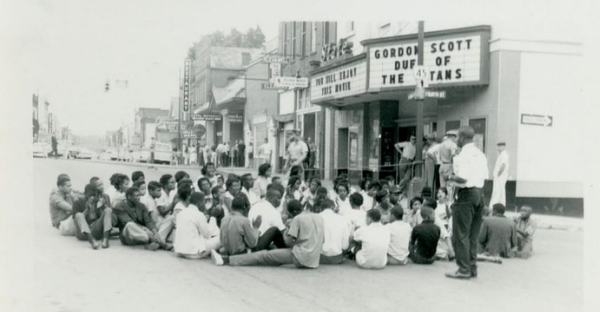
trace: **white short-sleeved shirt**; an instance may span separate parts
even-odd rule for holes
[[[400,148],[402,148],[402,158],[406,158],[411,160],[415,158],[416,154],[416,146],[410,142],[403,142],[399,143],[395,144]]]
[[[362,210],[366,212],[374,207],[373,204],[374,198],[368,195],[369,194],[365,191],[361,191],[360,194],[362,195],[363,199],[363,203],[361,207]]]
[[[447,204],[438,202],[437,205],[436,209],[434,211],[436,220],[440,220],[442,224],[447,224],[449,216],[447,214],[446,210]]]
[[[441,144],[437,143],[435,143],[427,150],[427,154],[429,154],[433,156],[436,160],[436,164],[440,165],[441,164],[440,149]]]
[[[403,221],[395,221],[384,226],[390,230],[390,242],[388,250],[388,255],[399,261],[403,262],[407,260],[409,253],[409,244],[412,231],[411,226],[407,223]]]
[[[347,196],[345,200],[342,200],[338,195],[334,201],[336,205],[338,208],[338,214],[340,214],[342,216],[349,214],[352,209],[349,199]]]
[[[358,228],[366,226],[366,211],[365,211],[361,209],[352,209],[346,216],[351,233],[354,233]]]
[[[265,233],[270,227],[275,227],[282,231],[286,228],[284,224],[282,219],[281,214],[271,203],[266,200],[262,200],[250,208],[248,217],[252,223],[259,215],[262,217],[262,221],[261,225],[258,230],[261,235]]]
[[[126,196],[124,192],[118,192],[113,186],[107,193],[108,197],[109,196],[112,207],[115,207],[120,203],[126,199]]]
[[[354,235],[354,240],[362,242],[362,248],[356,255],[356,261],[359,267],[367,269],[382,269],[387,263],[387,254],[390,242],[390,234],[389,229],[379,222],[363,227],[359,228]]]
[[[468,180],[465,184],[456,183],[456,186],[469,188],[473,187],[482,188],[486,179],[488,178],[488,169],[486,156],[472,143],[468,143],[462,147],[461,151],[458,155],[454,157],[453,164],[453,170],[456,176]]]
[[[502,165],[505,165],[505,167],[500,178],[508,178],[509,161],[509,157],[508,153],[504,150],[499,154],[497,159],[496,162],[493,174],[494,174],[493,178],[497,177],[499,172]]]
[[[321,254],[331,257],[341,255],[344,250],[348,249],[349,243],[350,233],[347,220],[330,209],[326,209],[318,214],[322,217],[324,226],[324,241]]]
[[[149,212],[154,212],[158,214],[157,206],[155,202],[154,197],[153,199],[149,193],[145,193],[147,194],[145,195],[140,198],[140,202],[145,205]]]
[[[298,160],[304,157],[304,155],[308,153],[308,146],[304,142],[295,140],[297,141],[295,141],[289,144],[288,150],[287,150],[290,155],[291,160]]]
[[[190,205],[189,209],[184,209],[177,215],[176,220],[177,223],[175,240],[174,245],[174,251],[180,254],[195,255],[205,250],[206,250],[205,243],[205,239],[211,238],[208,224],[205,215],[199,211],[197,207],[193,205]]]

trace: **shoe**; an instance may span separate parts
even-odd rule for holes
[[[101,244],[102,248],[107,249],[105,248],[109,248],[109,242],[107,238],[103,238],[105,239],[102,239],[102,243]]]
[[[457,272],[447,273],[444,275],[449,278],[460,279],[465,279],[467,280],[471,278],[472,277],[472,273],[470,274],[461,273],[460,271],[455,271]]]
[[[211,250],[211,259],[213,260],[214,264],[218,266],[222,266],[224,263],[222,256],[215,250]]]
[[[92,247],[92,249],[96,250],[100,247],[99,243],[95,240],[92,240],[90,243]]]
[[[153,243],[147,244],[145,247],[145,249],[149,250],[154,251],[160,248],[160,245],[154,242]]]
[[[477,278],[478,274],[477,271],[471,271],[470,274],[471,274],[471,278]]]
[[[167,251],[169,251],[173,250],[174,246],[173,248],[173,244],[169,243],[166,243],[160,247],[163,247],[161,248]]]

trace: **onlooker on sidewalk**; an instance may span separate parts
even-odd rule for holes
[[[397,143],[394,145],[396,150],[400,155],[399,168],[398,167],[399,172],[400,180],[399,186],[402,192],[408,184],[411,178],[411,169],[416,153],[416,137],[413,135],[410,136],[410,141]]]
[[[253,142],[249,142],[248,149],[248,163],[246,167],[247,168],[255,168],[254,159],[254,151]]]
[[[264,138],[264,143],[260,146],[259,151],[260,158],[262,164],[270,164],[271,162],[271,154],[272,152],[271,147],[268,141],[268,138]]]
[[[493,173],[493,189],[490,201],[490,207],[497,203],[504,205],[506,205],[506,183],[508,178],[509,162],[509,156],[505,148],[505,142],[501,142],[497,144],[499,154],[495,166]]]

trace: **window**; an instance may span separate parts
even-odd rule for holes
[[[243,65],[248,65],[250,62],[251,61],[251,57],[250,53],[246,52],[243,52],[242,55],[242,65],[245,66]]]
[[[448,132],[446,131],[454,130],[458,130],[460,127],[461,126],[461,122],[458,120],[454,120],[456,121],[446,121],[445,131]]]
[[[317,30],[317,24],[318,23],[314,22],[312,24],[313,32],[312,30],[311,41],[311,52],[316,52],[316,48]]]
[[[477,146],[481,151],[485,153],[485,145],[486,123],[486,119],[484,118],[479,118],[475,119],[470,119],[469,122],[469,126],[473,128],[474,130],[475,135],[473,139],[475,146]]]
[[[307,37],[306,31],[307,27],[306,22],[302,22],[302,28],[301,47],[301,56],[304,57],[306,56],[306,35]]]
[[[284,57],[286,56],[287,48],[286,50],[287,45],[287,41],[288,37],[287,32],[287,28],[288,24],[287,23],[283,23],[283,30],[282,47]]]
[[[329,38],[329,22],[325,22],[324,33],[324,45],[326,45],[330,43]]]
[[[296,56],[296,22],[292,22],[292,59],[295,60]]]

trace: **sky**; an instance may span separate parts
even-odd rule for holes
[[[133,123],[134,110],[139,107],[169,108],[171,98],[178,96],[178,78],[189,47],[203,35],[217,30],[226,31],[232,28],[244,31],[251,27],[260,26],[268,40],[277,36],[278,22],[286,20],[417,20],[421,15],[411,13],[397,1],[389,1],[382,5],[353,1],[307,1],[285,3],[275,0],[257,1],[197,0],[163,1],[153,0],[105,0],[101,1],[49,0],[13,1],[9,6],[7,1],[0,0],[3,5],[0,9],[0,39],[6,48],[3,53],[9,67],[14,72],[8,81],[29,95],[23,98],[30,99],[32,93],[38,93],[41,99],[50,102],[50,111],[57,115],[62,126],[68,126],[78,135],[102,135],[108,130],[117,130],[124,122]],[[474,24],[494,22],[513,29],[512,33],[530,33],[532,37],[542,38],[539,25],[543,25],[547,35],[562,31],[567,36],[576,35],[572,28],[577,22],[572,13],[579,8],[567,2],[545,0],[544,3],[557,3],[562,7],[552,10],[540,10],[541,6],[511,10],[509,5],[503,6],[512,16],[502,14],[491,8],[480,6],[487,14],[461,14],[464,8],[476,9],[479,4],[457,5],[450,8],[436,10],[440,15],[432,18],[441,25],[464,26],[472,20]],[[119,88],[114,84],[114,80],[128,80],[128,88]],[[106,80],[112,81],[110,93],[103,90]]]

